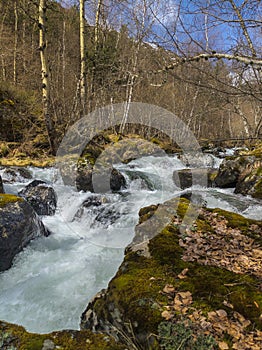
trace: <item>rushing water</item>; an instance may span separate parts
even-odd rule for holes
[[[126,176],[128,187],[120,193],[103,195],[103,203],[99,206],[91,206],[83,207],[82,203],[95,195],[88,193],[79,193],[73,188],[62,184],[61,180],[54,180],[56,174],[54,168],[44,169],[30,168],[34,178],[41,179],[52,183],[58,197],[58,207],[55,215],[43,217],[43,221],[52,233],[49,237],[43,237],[34,241],[16,257],[12,268],[0,274],[0,319],[23,325],[28,331],[43,333],[63,329],[79,329],[80,315],[93,295],[106,286],[117,270],[123,259],[124,249],[132,240],[134,233],[134,228],[138,220],[138,212],[140,208],[150,204],[159,203],[178,195],[184,192],[175,186],[172,180],[172,171],[186,167],[176,156],[170,157],[150,157],[134,160],[126,165],[118,165],[118,169]],[[261,219],[262,204],[252,199],[233,194],[233,190],[223,190],[215,188],[201,188],[195,187],[194,191],[202,196],[208,207],[218,207],[256,219]],[[5,185],[6,192],[15,193],[25,186],[24,182]],[[220,161],[214,158],[217,167]]]

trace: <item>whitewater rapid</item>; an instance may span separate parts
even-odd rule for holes
[[[63,185],[54,168],[39,169],[34,167],[29,168],[34,178],[44,180],[52,184],[58,196],[58,204],[55,216],[42,216],[44,223],[52,233],[49,237],[43,237],[31,242],[15,259],[12,268],[0,274],[0,320],[23,325],[29,332],[47,333],[55,330],[68,329],[79,329],[80,318],[81,314],[92,297],[103,288],[107,287],[108,283],[116,272],[124,257],[124,249],[133,239],[135,226],[138,221],[138,213],[140,208],[152,204],[157,204],[186,192],[181,190],[174,185],[172,178],[173,171],[185,168],[184,164],[175,156],[156,157],[150,156],[135,160],[127,164],[119,164],[115,166],[126,176],[127,188],[119,193],[110,193],[103,196],[103,200],[100,206],[94,206],[83,207],[82,203],[89,200],[95,194],[78,192],[72,187]],[[261,219],[262,204],[252,199],[233,194],[233,189],[202,188],[196,186],[193,191],[200,194],[208,207],[217,207],[241,214],[254,219]],[[17,193],[26,183],[5,184],[5,192],[10,193]],[[217,167],[222,160],[213,157]]]

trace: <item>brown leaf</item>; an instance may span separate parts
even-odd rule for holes
[[[166,310],[162,312],[161,315],[164,319],[165,317],[165,320],[169,320],[174,316],[168,311]]]
[[[176,292],[175,291],[175,289],[173,285],[168,284],[164,287],[163,292],[169,294]]]
[[[187,275],[188,269],[189,268],[185,268],[178,276],[179,279],[183,279],[187,278],[186,273]]]
[[[229,348],[226,342],[218,342],[219,349],[224,350],[230,349]]]

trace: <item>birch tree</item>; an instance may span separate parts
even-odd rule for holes
[[[79,80],[80,88],[80,114],[81,116],[85,115],[86,105],[86,56],[85,35],[85,0],[80,0],[80,12],[79,10],[80,18],[80,82]]]
[[[39,16],[38,20],[39,34],[39,48],[41,64],[42,93],[42,104],[43,114],[46,125],[49,143],[52,154],[55,154],[56,150],[55,130],[50,112],[50,80],[47,59],[46,51],[47,47],[46,36],[46,18],[47,4],[46,0],[39,0]]]

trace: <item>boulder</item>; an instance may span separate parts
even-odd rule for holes
[[[0,177],[0,193],[4,193],[4,191],[3,184],[1,176]]]
[[[55,192],[53,188],[49,185],[43,181],[39,180],[34,180],[18,193],[22,197],[31,205],[38,215],[54,215],[55,213],[57,202],[57,197]]]
[[[28,169],[21,167],[11,166],[13,167],[6,167],[2,172],[2,176],[3,182],[10,183],[17,182],[22,182],[20,183],[28,182],[31,178],[32,180],[32,175],[30,171]]]
[[[93,170],[89,168],[80,168],[76,180],[76,186],[79,191],[81,190],[85,192],[87,191],[99,193],[103,193],[107,192],[111,189],[113,191],[119,191],[121,188],[126,186],[126,182],[124,177],[116,168],[111,168],[110,183],[110,189],[109,189],[105,180],[108,176],[108,172],[103,172],[96,175],[95,189],[93,183]]]
[[[217,175],[215,179],[215,182],[216,186],[223,188],[229,188],[236,187],[237,182],[240,175],[246,168],[246,167],[255,162],[256,158],[253,156],[242,156],[231,159],[232,158],[226,158],[221,164]]]
[[[111,335],[116,339],[126,342],[131,341],[142,349],[177,349],[183,344],[183,349],[208,349],[223,348],[246,348],[248,340],[250,348],[261,348],[261,339],[255,334],[260,334],[262,325],[261,318],[262,305],[261,298],[261,287],[258,281],[261,276],[260,262],[262,238],[262,222],[247,219],[239,215],[222,210],[201,208],[199,215],[194,224],[189,226],[186,231],[181,230],[184,215],[189,205],[188,200],[182,199],[178,202],[171,200],[161,205],[140,210],[140,223],[136,228],[136,236],[130,246],[126,251],[124,260],[107,289],[100,292],[89,303],[81,318],[81,328]],[[232,337],[232,326],[238,335]],[[169,218],[164,225],[165,217]]]
[[[193,167],[201,168],[206,167],[214,167],[215,165],[215,159],[213,155],[209,154],[205,154],[201,152],[192,152],[190,153],[183,153],[179,155],[179,158],[186,166]]]
[[[51,350],[55,349],[78,350],[125,350],[128,348],[122,344],[116,343],[115,340],[103,334],[95,334],[90,331],[66,330],[57,331],[52,333],[46,334],[29,333],[21,326],[0,321],[0,350],[20,350],[24,349],[29,350]]]
[[[256,167],[256,163],[255,163],[250,167],[252,168],[248,168],[242,173],[241,173],[238,179],[234,193],[245,195],[249,195],[253,197],[253,198],[262,199],[262,163],[258,162]]]
[[[0,271],[4,271],[11,267],[14,258],[29,242],[37,237],[44,236],[48,236],[49,232],[45,228],[38,216],[30,205],[25,200],[20,197],[8,194],[1,194],[0,197]]]
[[[176,186],[182,189],[184,189],[192,187],[192,182],[194,182],[194,185],[199,185],[203,187],[213,187],[214,185],[214,178],[216,177],[217,171],[216,169],[210,168],[198,168],[194,169],[186,169],[178,170],[174,171],[173,176],[173,180]]]

